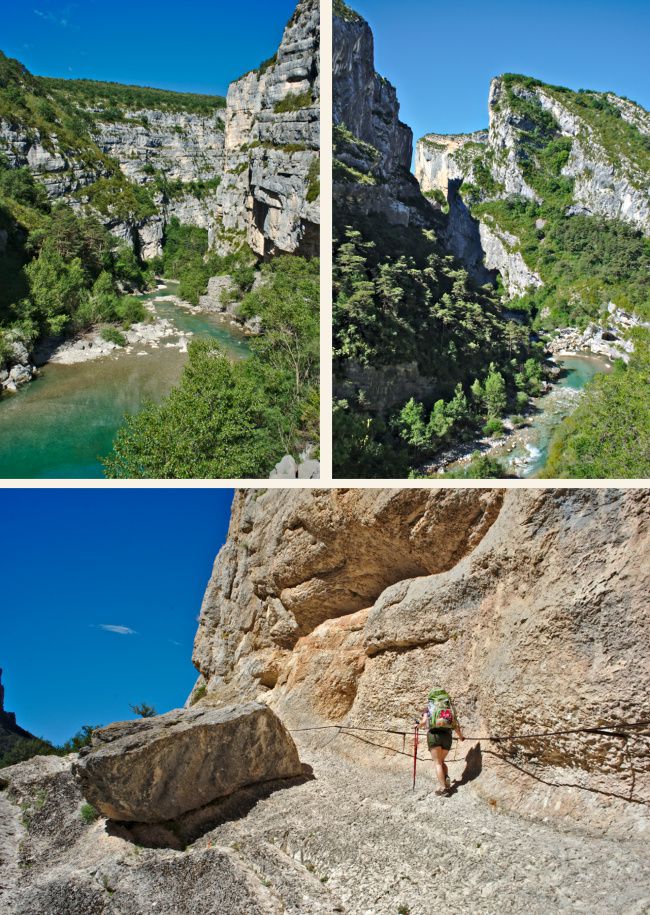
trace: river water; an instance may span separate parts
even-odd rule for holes
[[[100,458],[110,453],[114,437],[126,413],[136,413],[146,400],[159,402],[179,381],[187,356],[177,348],[165,346],[174,338],[167,338],[155,346],[135,344],[131,353],[120,351],[93,361],[72,365],[48,364],[42,368],[39,377],[12,395],[0,399],[0,479],[103,478]],[[196,336],[207,336],[219,340],[234,358],[244,358],[248,349],[245,337],[228,323],[206,314],[193,314],[170,301],[154,302],[158,316],[168,319],[179,331],[179,335],[189,332]],[[164,287],[142,297],[146,300],[177,293],[177,284],[169,282]]]
[[[562,420],[572,413],[578,405],[583,388],[596,374],[609,371],[612,367],[604,358],[593,356],[566,356],[557,358],[557,362],[562,369],[562,374],[549,393],[534,399],[533,404],[535,411],[527,428],[515,436],[516,443],[514,449],[508,452],[506,457],[498,453],[494,453],[510,471],[520,478],[535,477],[546,465],[550,443],[556,428]]]

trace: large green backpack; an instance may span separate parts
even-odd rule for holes
[[[456,725],[455,716],[450,696],[446,691],[440,688],[435,688],[429,693],[427,709],[430,723],[430,728],[444,728],[453,729]]]

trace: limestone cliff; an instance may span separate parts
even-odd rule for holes
[[[649,686],[646,644],[650,494],[646,491],[410,490],[256,491],[236,495],[228,540],[220,553],[203,603],[193,659],[201,675],[191,701],[223,704],[242,696],[267,701],[291,725],[338,723],[408,729],[432,682],[445,684],[455,698],[466,735],[484,735],[530,734],[646,719]],[[480,794],[530,816],[569,816],[587,827],[628,833],[648,826],[644,806],[650,799],[650,756],[645,742],[608,735],[569,734],[525,742],[481,743],[483,772],[474,785]],[[368,761],[377,766],[382,756],[369,749]]]
[[[531,252],[521,252],[523,244],[517,234],[509,245],[495,245],[493,235],[507,232],[503,214],[490,211],[490,201],[528,201],[541,208],[563,208],[565,216],[597,216],[625,223],[649,236],[650,232],[650,192],[648,188],[648,160],[645,142],[648,132],[649,115],[642,107],[609,93],[574,92],[526,77],[507,75],[492,80],[488,98],[489,131],[457,136],[429,134],[418,141],[416,151],[416,176],[424,192],[441,191],[450,203],[449,237],[451,248],[472,267],[477,260],[477,249],[483,251],[485,266],[500,273],[510,298],[520,296],[543,282],[531,259]],[[460,194],[475,216],[474,248],[465,252],[459,240],[467,235],[467,221],[451,203]],[[543,221],[536,228],[542,239]],[[486,236],[481,230],[489,222]]]
[[[81,121],[88,133],[78,135],[76,148],[67,146],[53,129],[47,132],[18,121],[0,120],[0,147],[12,166],[27,166],[45,187],[51,201],[63,200],[78,211],[94,212],[114,235],[133,245],[145,260],[160,254],[164,225],[175,215],[183,222],[208,228],[214,218],[216,203],[214,194],[223,171],[223,108],[216,106],[213,114],[197,114],[177,107],[174,111],[135,107],[125,108],[116,120],[103,120],[100,112],[87,112],[90,124]],[[140,188],[132,202],[127,197],[131,187]],[[177,106],[182,106],[182,96],[171,93]]]
[[[319,0],[301,0],[286,28],[275,58],[230,85],[225,116],[224,176],[217,194],[217,216],[213,244],[218,248],[228,248],[234,236],[243,235],[253,250],[261,256],[294,252],[311,257],[318,253],[319,192]]]
[[[413,142],[412,130],[399,119],[399,104],[395,87],[374,69],[374,41],[371,29],[365,20],[348,10],[349,15],[335,10],[333,21],[333,92],[335,221],[350,211],[362,215],[378,214],[394,225],[424,224],[422,200],[410,170]]]
[[[0,62],[6,62],[11,93],[0,109],[0,151],[13,167],[27,166],[45,187],[50,200],[63,200],[76,210],[95,213],[114,235],[130,243],[145,260],[160,254],[164,228],[171,218],[209,230],[214,245],[226,251],[245,239],[259,256],[281,253],[318,254],[319,209],[319,0],[301,0],[287,27],[275,57],[231,84],[227,98],[199,96],[87,81],[51,80],[32,76],[23,66],[0,55]],[[39,101],[29,107],[32,95]]]

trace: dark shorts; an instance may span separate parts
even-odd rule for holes
[[[444,728],[431,728],[427,734],[427,740],[428,748],[431,749],[434,747],[439,746],[448,751],[451,749],[452,743],[452,733],[450,729]]]

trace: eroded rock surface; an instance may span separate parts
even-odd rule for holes
[[[255,703],[214,709],[204,708],[177,710],[151,718],[116,723],[95,732],[90,750],[84,752],[73,768],[84,795],[91,804],[112,820],[152,823],[170,820],[256,783],[299,776],[302,769],[294,743],[277,717],[267,706]]]
[[[338,722],[409,729],[431,683],[444,683],[456,698],[466,733],[477,737],[534,733],[643,720],[650,690],[646,641],[650,493],[636,490],[514,491],[337,490],[237,495],[228,542],[220,554],[204,601],[194,655],[208,703],[227,701],[236,693],[263,698],[291,724]],[[522,743],[486,744],[482,778],[475,783],[476,790],[530,816],[570,816],[586,827],[624,833],[646,829],[650,787],[650,759],[647,742],[604,735],[572,734]]]

